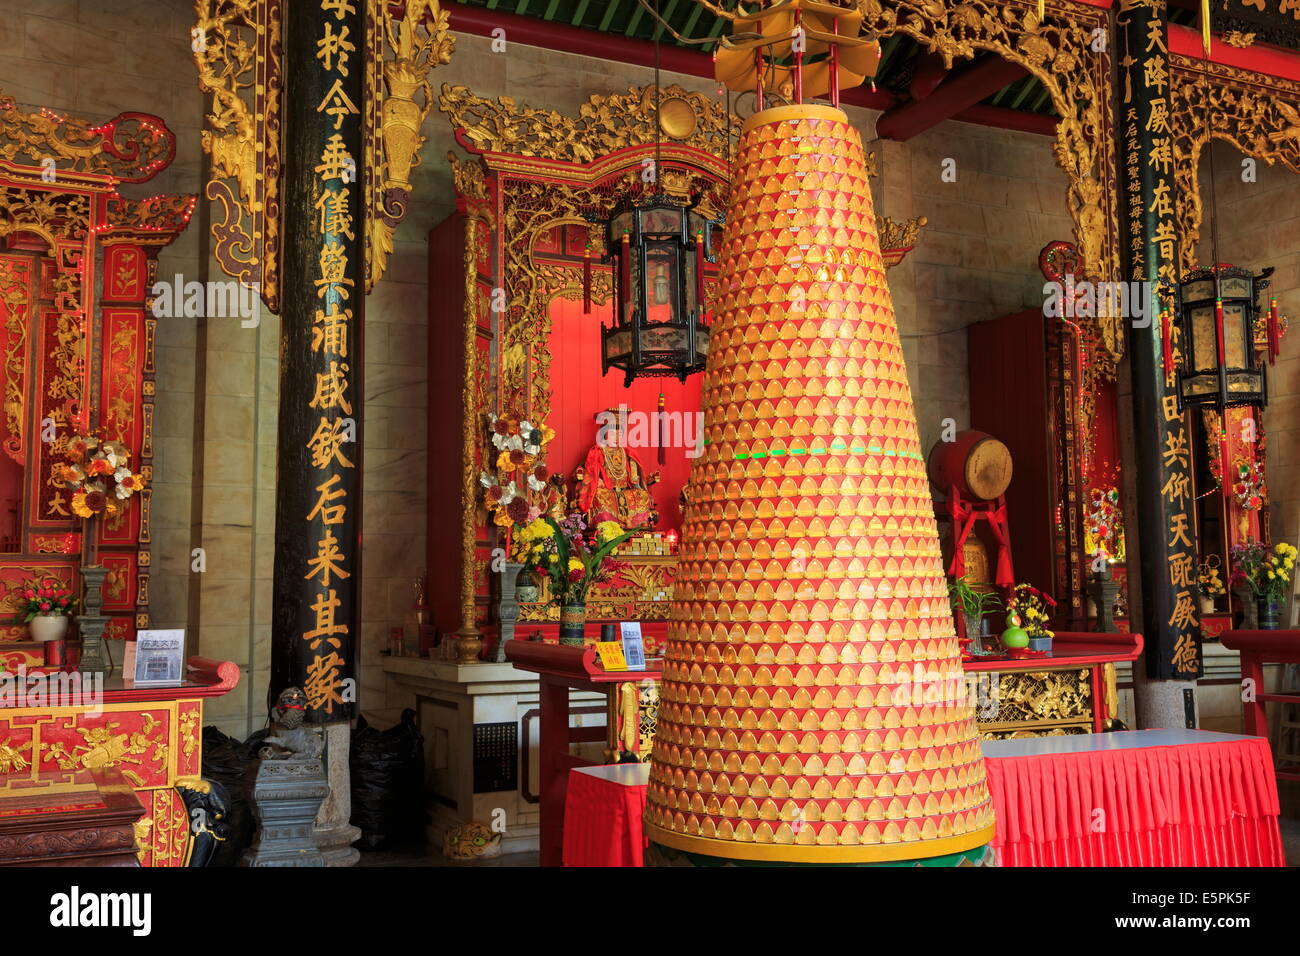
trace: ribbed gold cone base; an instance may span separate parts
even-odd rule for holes
[[[726,858],[814,863],[877,862],[944,856],[980,846],[992,837],[992,810],[948,604],[928,484],[858,136],[841,111],[820,105],[771,108],[750,118],[741,137],[718,281],[722,292],[703,387],[706,448],[692,468],[645,820],[650,839],[667,847]]]

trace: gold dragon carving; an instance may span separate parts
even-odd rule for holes
[[[939,0],[898,0],[887,5],[881,0],[859,0],[864,32],[881,37],[902,33],[916,41],[923,49],[940,55],[947,67],[957,58],[971,58],[983,50],[1021,66],[1042,83],[1060,117],[1053,152],[1069,183],[1067,201],[1074,223],[1074,236],[1087,276],[1108,281],[1119,277],[1118,247],[1110,225],[1118,221],[1116,159],[1109,112],[1111,89],[1111,56],[1106,46],[1094,51],[1095,31],[1110,32],[1106,11],[1063,0],[1048,0],[1045,19],[1040,20],[1033,3],[966,0],[956,3]],[[1119,316],[1096,319],[1104,348],[1096,358],[1111,369],[1124,352],[1123,326]]]
[[[553,110],[523,106],[510,96],[489,99],[475,95],[468,87],[442,84],[439,108],[450,117],[453,127],[463,129],[470,143],[481,151],[585,163],[624,148],[654,142],[661,134],[655,123],[654,86],[630,86],[626,93],[593,96],[580,107],[577,118]],[[725,159],[730,156],[730,139],[740,133],[740,118],[721,109],[708,96],[671,85],[661,88],[661,107],[679,103],[692,112],[696,121],[672,128],[683,135],[669,138]]]
[[[46,160],[53,160],[60,171],[111,175],[124,182],[141,182],[151,178],[156,170],[171,161],[175,147],[174,138],[157,118],[145,114],[123,113],[103,125],[93,125],[90,121],[43,108],[33,111],[25,110],[9,97],[0,92],[0,159],[44,169]]]
[[[1300,83],[1211,62],[1208,67],[1203,60],[1175,54],[1171,58],[1171,127],[1174,131],[1173,158],[1181,268],[1185,272],[1197,267],[1197,244],[1204,213],[1199,181],[1199,164],[1202,153],[1211,138],[1226,141],[1247,156],[1300,173]]]

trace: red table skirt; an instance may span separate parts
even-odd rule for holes
[[[647,786],[629,786],[576,771],[570,771],[565,807],[563,850],[563,866],[641,867],[646,843],[642,827],[647,790]]]
[[[1003,866],[1285,866],[1278,821],[1279,806],[1269,745],[1264,738],[1238,738],[1225,742],[986,759],[985,764],[995,806],[996,834],[993,843]]]
[[[1266,739],[1238,737],[1209,743],[986,758],[985,765],[995,806],[996,830],[993,845],[1003,866],[1285,866],[1279,827],[1279,806],[1270,751]],[[563,858],[565,866],[642,866],[645,840],[641,830],[647,787],[623,785],[576,771],[570,773],[565,818]]]

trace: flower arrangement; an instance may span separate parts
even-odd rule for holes
[[[1294,571],[1297,549],[1288,543],[1279,542],[1262,559],[1256,576],[1258,582],[1254,592],[1260,597],[1275,601],[1283,601],[1289,590]]]
[[[1247,585],[1257,597],[1261,592],[1257,585],[1260,570],[1268,553],[1266,548],[1259,542],[1252,539],[1232,547],[1230,551],[1230,570],[1229,583],[1234,588]]]
[[[1260,510],[1265,502],[1267,491],[1264,479],[1264,470],[1262,462],[1255,460],[1247,461],[1241,458],[1236,465],[1236,480],[1232,486],[1232,492],[1238,504],[1243,510],[1250,511]]]
[[[43,584],[38,581],[28,581],[21,591],[22,602],[18,609],[18,615],[14,623],[30,623],[35,617],[44,615],[61,616],[71,616],[75,610],[77,599],[71,590],[57,582]]]
[[[1032,637],[1054,637],[1054,632],[1046,628],[1051,614],[1049,609],[1056,607],[1056,602],[1051,596],[1027,583],[1015,584],[1006,605],[1009,613],[1014,613],[1019,616],[1023,628]]]
[[[51,470],[51,485],[72,491],[70,505],[73,513],[86,520],[100,515],[114,517],[122,511],[130,497],[143,489],[146,480],[129,468],[130,452],[121,442],[101,441],[93,436],[72,436],[67,442],[63,452],[64,461],[55,463]]]
[[[521,527],[536,521],[556,504],[559,495],[544,464],[545,449],[556,433],[550,428],[513,415],[492,415],[489,419],[491,450],[488,455],[492,465],[480,473],[480,483],[485,490],[486,503],[496,525],[503,528],[513,528],[516,534]]]
[[[1223,596],[1226,592],[1226,587],[1220,575],[1219,555],[1210,554],[1199,563],[1197,583],[1200,592],[1204,597],[1213,598]]]
[[[548,578],[553,599],[562,604],[583,604],[588,590],[592,584],[609,579],[624,564],[613,559],[612,554],[621,545],[645,528],[625,530],[614,521],[601,521],[594,528],[588,526],[581,512],[572,512],[559,521],[549,516],[538,517],[515,533],[515,558]]]

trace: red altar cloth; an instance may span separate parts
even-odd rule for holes
[[[642,866],[646,841],[642,829],[642,819],[646,801],[648,764],[621,764],[574,769],[570,772],[565,809],[563,866],[611,867]]]
[[[998,755],[1003,748],[1064,738],[985,742],[985,764],[995,805],[996,833],[993,843],[1002,866],[1285,866],[1278,821],[1279,804],[1267,739],[1196,731],[1137,731],[1099,736],[1107,742],[1131,746],[1019,755]]]
[[[1278,821],[1280,809],[1267,739],[1202,731],[1153,730],[984,742],[985,766],[995,807],[997,861],[1006,866],[1285,866]],[[642,866],[645,841],[642,830],[648,764],[577,768],[569,774],[562,855],[565,866]]]

